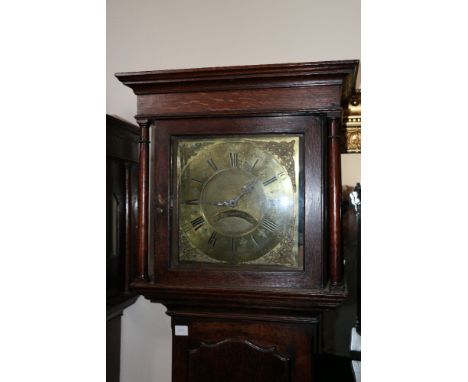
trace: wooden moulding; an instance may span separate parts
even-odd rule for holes
[[[338,110],[353,89],[359,61],[350,60],[329,62],[243,66],[235,67],[153,71],[130,73],[117,73],[116,77],[123,83],[131,88],[138,97],[138,115],[162,118],[166,117],[247,113],[315,111]]]
[[[332,81],[338,83],[346,76],[351,74],[355,80],[359,61],[355,60],[346,60],[342,61],[330,61],[305,63],[276,64],[241,66],[201,68],[172,70],[164,70],[133,72],[123,72],[115,74],[120,81],[134,90],[136,95],[175,92],[188,92],[199,91],[243,89],[247,87],[259,88],[303,86],[308,82],[328,84]]]
[[[318,310],[324,310],[333,308],[341,304],[346,296],[342,291],[336,290],[283,288],[259,289],[246,289],[240,290],[232,288],[228,289],[195,287],[188,289],[187,287],[163,286],[157,283],[153,284],[147,283],[138,286],[140,293],[153,302],[163,303],[171,310],[177,311],[195,307],[203,307],[209,309],[215,309],[221,307],[234,309],[238,312],[263,312],[267,314],[273,312],[277,315],[291,316],[299,313],[310,314]]]

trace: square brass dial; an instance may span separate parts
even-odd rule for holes
[[[178,263],[211,263],[232,266],[270,266],[288,269],[303,269],[302,209],[301,146],[302,139],[300,135],[271,134],[263,136],[253,135],[213,137],[180,137],[176,139],[173,150],[176,167],[177,187],[176,191],[178,238]]]

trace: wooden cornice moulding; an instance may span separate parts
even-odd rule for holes
[[[127,73],[116,73],[116,77],[124,84],[132,89],[138,97],[138,115],[165,117],[173,115],[194,115],[208,112],[212,113],[241,112],[249,113],[280,112],[287,112],[300,110],[341,109],[354,86],[357,73],[358,61],[354,60],[341,61],[289,64],[279,64],[191,69],[149,71]]]
[[[276,84],[281,87],[281,80],[287,80],[287,86],[291,86],[294,79],[298,80],[297,85],[304,86],[304,80],[309,79],[311,84],[320,85],[321,83],[328,84],[332,82],[341,83],[346,77],[350,76],[355,80],[357,73],[358,60],[345,60],[343,61],[330,61],[306,63],[297,63],[239,66],[168,70],[164,70],[116,73],[115,76],[124,84],[132,88],[137,95],[142,94],[173,92],[185,92],[192,91],[196,86],[201,90],[221,90],[217,88],[211,88],[211,83],[218,81],[223,82],[222,88],[229,88],[233,89],[236,84],[245,80],[251,81],[251,87],[270,87]],[[273,83],[268,83],[268,78],[272,79]],[[255,83],[254,79],[260,79],[259,83]],[[227,85],[225,81],[231,81]]]

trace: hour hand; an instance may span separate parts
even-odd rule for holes
[[[252,192],[255,187],[255,180],[254,180],[247,183],[242,187],[241,192],[236,198],[235,198],[231,200],[234,201],[236,203],[245,195],[251,192]]]
[[[238,196],[232,199],[225,202],[224,201],[224,205],[225,205],[232,208],[236,207],[240,199],[245,195],[251,192],[255,187],[255,180],[252,181],[247,183],[242,187],[241,192]]]
[[[225,201],[217,201],[217,202],[201,200],[195,199],[197,200],[187,200],[183,202],[184,204],[189,205],[203,205],[222,206],[227,206],[229,202]]]

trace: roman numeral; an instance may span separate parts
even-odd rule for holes
[[[216,243],[217,239],[217,233],[218,232],[214,231],[213,232],[208,240],[208,244],[212,247],[214,247]]]
[[[258,246],[259,246],[259,242],[255,238],[252,233],[251,236],[251,237],[254,243]]]
[[[254,169],[258,162],[258,159],[256,159],[256,160],[252,166],[251,167],[252,171]]]
[[[201,216],[191,221],[192,227],[196,230],[198,230],[205,222],[204,218]]]
[[[236,238],[231,238],[231,252],[235,253],[236,251],[237,253],[237,243],[235,239]]]
[[[207,162],[214,171],[217,171],[218,169],[215,163],[212,158],[211,158],[207,160]]]
[[[275,233],[278,227],[276,223],[266,218],[265,217],[262,223],[262,227],[269,231],[270,232]]]
[[[237,168],[238,166],[238,153],[230,153],[230,163],[232,168]]]
[[[276,175],[275,177],[274,175],[273,177],[263,182],[263,185],[266,186],[276,181],[277,179]]]
[[[186,200],[185,203],[187,205],[198,205],[200,204],[200,200]]]

